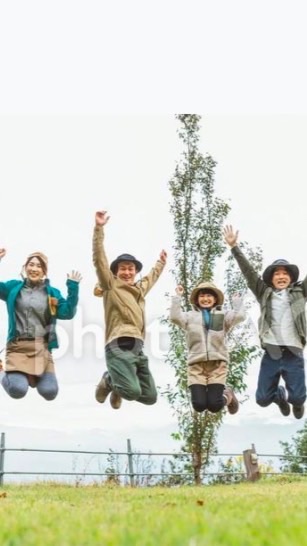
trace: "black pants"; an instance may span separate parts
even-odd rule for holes
[[[225,386],[222,384],[210,384],[206,386],[198,384],[194,384],[189,387],[190,388],[192,405],[195,411],[202,412],[206,410],[206,409],[213,413],[216,413],[222,409],[226,404],[226,399],[223,395],[224,390]]]

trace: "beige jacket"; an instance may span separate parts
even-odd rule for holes
[[[159,259],[149,273],[134,285],[130,286],[113,275],[110,269],[103,245],[104,235],[103,227],[99,227],[95,226],[93,236],[93,261],[103,298],[105,317],[105,343],[107,344],[116,338],[124,336],[137,338],[143,340],[145,337],[145,296],[156,282],[163,270],[164,265]],[[97,289],[93,292],[97,295],[101,295]]]
[[[187,364],[193,364],[199,362],[218,360],[228,363],[229,359],[229,354],[226,339],[227,333],[237,324],[245,319],[246,315],[242,299],[238,298],[234,305],[234,309],[223,311],[221,306],[217,306],[210,312],[210,324],[208,329],[205,325],[202,311],[196,307],[192,310],[184,313],[181,308],[181,300],[180,296],[173,296],[171,301],[170,316],[170,320],[185,331],[188,351]]]

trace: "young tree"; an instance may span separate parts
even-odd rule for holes
[[[171,197],[170,210],[172,215],[175,235],[174,254],[174,268],[172,272],[176,283],[184,286],[183,307],[185,312],[190,309],[189,296],[193,287],[201,281],[212,281],[217,260],[222,257],[225,250],[222,230],[230,208],[226,202],[216,196],[214,185],[214,175],[216,163],[209,154],[203,156],[198,150],[200,123],[201,116],[192,114],[176,115],[180,124],[179,135],[183,145],[182,157],[176,167],[174,176],[169,183]],[[183,443],[182,450],[192,454],[192,463],[194,471],[194,483],[201,484],[201,473],[203,468],[210,463],[210,456],[216,452],[216,443],[217,431],[223,419],[223,411],[216,414],[195,412],[191,405],[187,382],[186,361],[187,353],[184,333],[168,321],[170,344],[167,361],[174,370],[176,387],[167,386],[165,394],[178,420],[178,432],[173,436]],[[229,382],[239,393],[245,388],[244,377],[247,366],[256,355],[256,347],[248,347],[247,339],[249,335],[245,327],[241,327],[238,334],[232,333],[232,345]],[[226,282],[229,297],[236,291],[246,289],[245,281],[229,257]],[[250,255],[256,264],[260,255],[255,255],[250,251]]]
[[[306,473],[307,471],[307,421],[305,421],[303,429],[297,431],[295,436],[292,437],[292,444],[288,442],[279,441],[283,449],[284,457],[283,456],[282,470],[283,472]]]

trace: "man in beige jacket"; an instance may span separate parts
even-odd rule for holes
[[[149,405],[155,403],[157,399],[157,393],[153,377],[149,369],[148,358],[143,351],[143,346],[145,335],[145,297],[157,280],[162,272],[166,263],[167,254],[163,249],[156,263],[147,276],[136,282],[136,277],[142,268],[142,263],[130,254],[123,254],[117,257],[109,266],[103,245],[104,235],[104,227],[109,219],[106,211],[96,211],[93,239],[93,262],[97,273],[98,283],[94,291],[95,295],[103,297],[105,320],[105,350],[107,369],[96,388],[96,400],[102,404],[111,392],[110,404],[115,410],[120,407],[122,399],[133,400]]]

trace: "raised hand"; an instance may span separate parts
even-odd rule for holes
[[[164,250],[162,250],[159,257],[160,261],[164,264],[166,263],[167,259],[167,252]]]
[[[108,216],[107,215],[107,211],[102,210],[96,212],[95,217],[96,226],[104,226],[108,221],[110,217]]]
[[[232,225],[227,225],[223,230],[224,237],[227,244],[231,247],[233,247],[237,245],[237,243],[239,231],[234,231]]]
[[[177,285],[177,286],[175,290],[175,291],[178,296],[182,296],[184,293],[184,289],[182,285]]]
[[[0,248],[0,259],[2,259],[6,254],[6,249],[2,248]]]
[[[243,295],[239,292],[235,292],[235,294],[234,292],[231,298],[232,302],[242,301],[241,300],[243,299]]]
[[[70,274],[67,274],[67,279],[73,280],[79,283],[82,279],[82,278],[81,274],[77,271],[76,270],[72,270]]]

